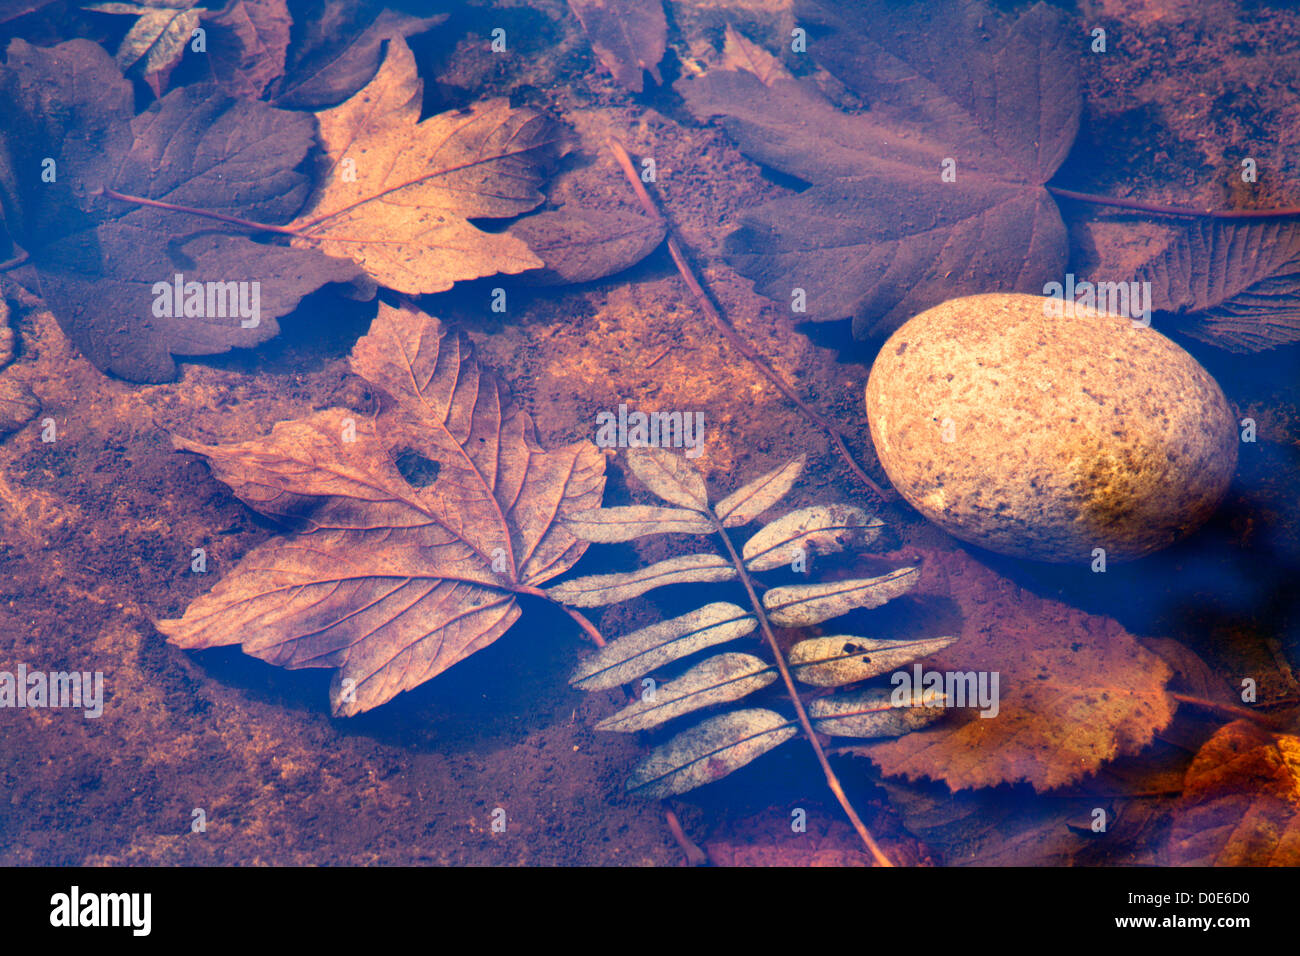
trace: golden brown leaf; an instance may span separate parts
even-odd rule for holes
[[[1256,866],[1300,866],[1300,737],[1288,734],[1272,734],[1243,719],[1224,726],[1201,749],[1186,772],[1184,792],[1170,837],[1170,862],[1181,865]]]
[[[489,234],[469,223],[470,218],[510,218],[534,208],[544,198],[538,190],[544,168],[564,147],[564,138],[556,122],[531,109],[512,109],[502,97],[419,121],[423,88],[409,46],[401,38],[392,40],[383,66],[367,86],[341,105],[318,113],[321,137],[330,162],[324,189],[314,209],[290,225],[306,238],[294,239],[295,245],[317,248],[333,256],[353,259],[378,283],[411,295],[447,290],[457,281],[500,273],[515,274],[544,265],[519,238],[509,233]]]
[[[1104,761],[1142,750],[1173,717],[1173,705],[1164,690],[1171,672],[1164,662],[1144,648],[1114,620],[1089,614],[1016,588],[964,552],[926,551],[918,594],[942,596],[956,602],[963,618],[958,643],[926,660],[926,671],[998,671],[1000,703],[997,715],[985,718],[972,708],[954,710],[944,723],[892,740],[861,748],[886,774],[945,781],[953,790],[1027,781],[1040,792],[1068,785],[1097,770]]]
[[[351,356],[352,369],[386,394],[389,400],[374,420],[337,408],[275,426],[268,438],[218,447],[178,438],[177,447],[205,454],[218,477],[251,507],[288,523],[293,531],[256,547],[211,592],[192,603],[182,618],[158,623],[171,642],[188,649],[241,643],[245,652],[279,666],[338,668],[330,694],[335,713],[348,716],[374,707],[434,676],[496,640],[519,617],[516,596],[568,570],[588,546],[562,526],[565,516],[597,506],[602,495],[604,459],[590,442],[546,452],[537,444],[529,415],[509,405],[501,384],[477,366],[466,337],[446,331],[438,320],[412,309],[381,308],[368,335],[359,340]]]

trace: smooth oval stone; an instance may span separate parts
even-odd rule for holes
[[[882,465],[899,493],[922,514],[958,538],[999,553],[1052,562],[1093,561],[1102,547],[1107,561],[1130,560],[1163,548],[1206,521],[1226,493],[1235,469],[1237,453],[1236,419],[1216,381],[1185,350],[1150,328],[1138,328],[1127,318],[1076,308],[1073,314],[1051,315],[1059,301],[1030,295],[990,294],[949,300],[907,321],[883,346],[868,378],[866,402],[871,434]]]

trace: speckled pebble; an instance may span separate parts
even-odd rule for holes
[[[1074,315],[1045,315],[1045,299],[1030,295],[990,294],[950,300],[909,320],[880,349],[865,392],[871,435],[885,472],[902,496],[928,518],[958,538],[1000,553],[1053,562],[1093,561],[1095,548],[1105,548],[1107,562],[1134,559],[1165,547],[1203,523],[1225,495],[1235,469],[1238,437],[1235,417],[1216,381],[1186,351],[1151,328],[1137,328],[1126,318],[1080,310]]]

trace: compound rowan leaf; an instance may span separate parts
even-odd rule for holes
[[[435,676],[500,637],[521,614],[515,598],[571,568],[587,546],[564,528],[564,518],[597,505],[603,490],[604,457],[588,442],[546,452],[537,444],[530,416],[510,404],[500,383],[476,364],[468,339],[415,309],[382,306],[368,334],[358,341],[351,355],[351,368],[388,397],[375,419],[337,408],[275,426],[268,438],[228,445],[208,445],[177,438],[178,447],[205,455],[217,476],[248,505],[289,525],[290,531],[253,549],[212,591],[192,603],[181,618],[158,623],[171,642],[188,650],[240,643],[245,652],[279,666],[337,668],[330,695],[335,714],[351,715],[373,708]]]
[[[12,121],[0,135],[0,206],[12,238],[29,256],[21,267],[4,274],[43,298],[70,339],[97,367],[136,381],[164,381],[177,374],[172,355],[207,355],[257,344],[277,334],[276,318],[294,309],[301,297],[332,281],[366,285],[354,264],[314,252],[253,242],[235,225],[103,196],[101,189],[274,225],[283,223],[297,211],[307,196],[310,181],[298,168],[313,143],[312,118],[248,100],[233,101],[202,87],[178,88],[133,117],[131,87],[100,46],[78,39],[45,50],[15,39],[0,70],[0,95],[11,108]],[[232,305],[227,292],[236,287],[251,311],[244,317]],[[179,294],[160,293],[160,285],[171,288],[182,275]]]
[[[1151,306],[1154,311],[1170,313],[1174,329],[1233,352],[1251,352],[1300,341],[1300,223],[1289,221],[1234,223],[1219,221],[1198,221],[1186,228],[1162,251],[1140,266],[1135,280],[1151,283]]]
[[[1066,227],[1045,185],[1064,159],[1078,130],[1081,103],[1074,40],[1055,13],[1041,3],[1012,21],[976,3],[940,7],[920,1],[847,5],[822,0],[796,0],[795,19],[807,31],[809,56],[872,106],[868,112],[844,113],[808,81],[798,80],[733,41],[722,68],[676,84],[692,111],[702,119],[717,118],[749,157],[811,184],[809,189],[748,211],[725,244],[729,261],[763,293],[789,307],[794,290],[802,289],[809,320],[852,319],[857,337],[887,333],[913,315],[954,296],[989,291],[1040,292],[1045,281],[1065,270],[1067,247]]]
[[[725,653],[706,659],[671,681],[659,685],[617,713],[606,718],[595,725],[597,730],[631,733],[652,728],[687,713],[716,704],[731,702],[769,685],[778,679],[776,668],[760,658],[745,653]]]
[[[522,240],[508,233],[488,233],[474,226],[469,219],[514,217],[536,207],[544,196],[538,191],[547,165],[568,146],[559,124],[532,109],[512,109],[505,99],[488,100],[464,110],[444,113],[419,121],[423,87],[409,46],[400,38],[392,40],[382,67],[367,86],[343,104],[317,114],[321,139],[330,160],[324,187],[313,209],[291,225],[300,235],[292,244],[355,260],[378,283],[409,295],[448,290],[457,281],[500,273],[514,274],[543,266]]]
[[[795,736],[798,732],[795,723],[774,711],[762,708],[749,708],[720,714],[678,734],[652,751],[631,773],[626,785],[628,792],[651,799],[672,796],[720,779]]]

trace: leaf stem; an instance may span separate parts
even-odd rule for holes
[[[824,751],[800,698],[787,664],[758,595],[754,583],[720,520],[710,507],[706,512],[723,542],[745,588],[795,710],[800,725],[812,747],[830,788],[863,842],[879,866],[890,867],[894,865],[876,842],[850,802]]]
[[[1244,708],[1182,693],[1170,692],[1170,697],[1176,701],[1208,711],[1229,719],[1244,719],[1271,731],[1282,731],[1286,725],[1279,719]]]
[[[1300,216],[1300,206],[1253,210],[1222,210],[1202,209],[1108,196],[1071,190],[1049,185],[1045,189],[1059,197],[1092,204],[1170,216],[1221,219],[1249,219],[1282,218]]]
[[[681,277],[694,297],[700,309],[726,339],[788,400],[812,423],[826,432],[852,472],[884,503],[888,504],[890,499],[879,485],[871,479],[854,458],[844,441],[842,429],[807,404],[770,364],[764,356],[740,335],[715,306],[693,271],[666,218],[660,211],[636,174],[630,156],[620,142],[610,136],[606,142],[646,213],[664,225],[668,250]]]
[[[301,234],[297,231],[286,227],[266,224],[197,208],[179,205],[118,192],[104,186],[96,192],[108,198],[139,205],[198,216],[237,225],[258,232],[268,232],[302,238]]]
[[[595,626],[583,615],[575,609],[555,599],[542,589],[537,587],[521,584],[514,584],[510,588],[517,593],[524,594],[542,599],[562,610],[575,621],[579,627],[597,647],[604,647],[606,643]]]

